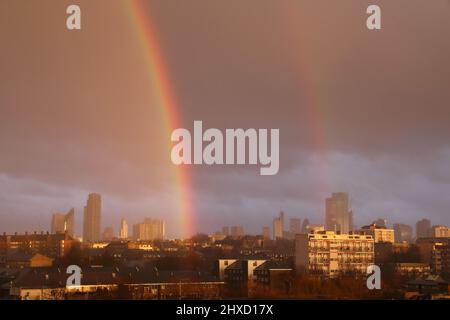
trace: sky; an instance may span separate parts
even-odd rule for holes
[[[196,232],[213,232],[225,225],[242,225],[251,233],[260,233],[282,209],[287,218],[307,218],[313,223],[324,224],[324,199],[332,192],[349,192],[356,225],[368,224],[377,218],[387,218],[389,224],[400,222],[412,224],[426,216],[435,224],[450,224],[450,2],[446,0],[350,1],[298,0],[273,1],[141,0],[158,39],[183,127],[192,129],[194,120],[202,120],[204,128],[278,128],[280,132],[280,170],[276,176],[259,176],[259,166],[188,166],[194,224]],[[102,227],[113,226],[117,233],[121,218],[126,218],[130,225],[149,217],[165,219],[168,237],[177,237],[183,232],[177,222],[177,181],[173,179],[174,166],[170,159],[170,133],[165,128],[133,21],[126,11],[126,1],[6,0],[0,2],[0,151],[0,232],[46,231],[50,229],[51,213],[76,209],[77,233],[81,234],[82,209],[90,192],[102,193],[103,198]],[[82,11],[82,31],[66,30],[66,6],[75,2]],[[368,4],[378,4],[382,10],[382,30],[366,30],[366,12]]]

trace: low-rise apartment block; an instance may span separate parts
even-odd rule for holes
[[[296,235],[296,266],[297,272],[304,271],[329,277],[335,277],[341,274],[353,272],[360,273],[366,273],[367,267],[374,264],[374,240],[371,235],[349,234],[341,234],[330,231],[312,233]]]

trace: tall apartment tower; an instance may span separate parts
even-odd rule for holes
[[[125,219],[121,219],[120,229],[119,234],[119,238],[122,239],[127,239],[128,237],[128,224],[126,220]]]
[[[348,234],[352,229],[352,213],[349,209],[349,200],[348,193],[342,192],[332,193],[332,197],[325,199],[325,225],[327,230],[338,232],[342,234]]]
[[[290,230],[289,230],[293,235],[301,233],[301,219],[297,218],[291,218],[290,221]]]
[[[65,217],[64,226],[64,231],[65,231],[72,237],[74,236],[75,232],[75,209],[73,208],[69,210]]]
[[[426,219],[421,219],[423,220],[419,220],[416,224],[416,237],[417,239],[422,238],[430,237],[432,228],[431,229],[431,224],[430,220]]]
[[[51,233],[54,234],[59,233],[63,233],[64,231],[64,226],[65,214],[61,213],[54,213],[52,216],[51,229]]]
[[[268,240],[270,240],[270,227],[263,227],[262,232],[263,239]]]
[[[83,241],[88,242],[101,241],[101,195],[96,193],[90,193],[86,205],[84,208],[84,214],[83,237]]]
[[[75,212],[73,207],[66,214],[62,213],[54,213],[52,216],[51,229],[51,233],[54,234],[59,233],[63,233],[67,232],[72,238],[74,235],[74,216]]]
[[[144,222],[133,225],[133,238],[136,240],[150,241],[157,240],[163,240],[165,236],[165,224],[163,220],[147,218],[144,221]]]
[[[273,223],[273,238],[274,240],[281,239],[283,238],[284,224],[284,213],[285,212],[281,211],[278,217],[274,218]]]
[[[304,233],[308,233],[308,231],[310,224],[309,219],[306,218],[305,220],[304,218],[301,229],[301,233],[306,234]]]

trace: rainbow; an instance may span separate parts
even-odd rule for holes
[[[178,107],[165,63],[160,48],[154,26],[152,24],[148,11],[148,7],[143,5],[142,0],[128,0],[124,2],[128,13],[135,29],[136,36],[143,51],[146,65],[153,90],[156,95],[164,126],[169,141],[173,130],[180,127],[181,123]],[[176,166],[174,170],[173,175],[177,190],[177,203],[178,209],[177,220],[178,228],[181,232],[181,237],[187,237],[193,234],[194,215],[193,214],[190,176],[186,166]],[[168,150],[167,154],[170,162],[170,153]]]

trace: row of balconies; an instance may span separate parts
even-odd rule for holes
[[[316,264],[328,264],[332,262],[336,262],[339,264],[346,264],[365,263],[373,263],[375,259],[371,258],[367,258],[365,259],[317,259],[309,260],[309,263]]]
[[[373,247],[365,247],[361,248],[347,247],[334,248],[322,247],[310,247],[309,250],[312,251],[328,251],[335,250],[345,252],[371,252],[373,251]]]

